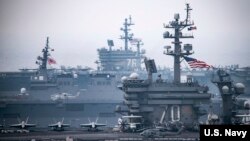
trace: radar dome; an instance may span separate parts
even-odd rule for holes
[[[121,106],[119,105],[117,105],[115,110],[118,112],[119,111],[121,111]]]
[[[136,73],[130,73],[132,74],[128,77],[131,79],[138,79],[139,75]]]
[[[245,101],[244,104],[244,108],[246,109],[250,109],[250,101]]]
[[[234,86],[236,94],[243,94],[245,89],[245,88],[244,84],[240,83],[236,83]]]
[[[219,119],[218,115],[214,114],[212,114],[210,118],[214,120],[215,120]]]
[[[123,82],[128,79],[126,76],[124,76],[121,78],[121,82]]]
[[[21,88],[20,91],[21,94],[26,94],[26,88]]]
[[[228,94],[229,92],[229,87],[227,86],[223,86],[222,89],[223,94]]]

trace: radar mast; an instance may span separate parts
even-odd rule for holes
[[[50,56],[49,49],[50,49],[49,44],[49,37],[47,37],[46,41],[46,45],[45,46],[42,50],[43,53],[43,57],[39,56],[37,58],[36,64],[40,65],[39,66],[39,70],[42,71],[46,72],[47,68],[48,57]],[[52,49],[51,49],[52,51],[54,50]]]
[[[132,19],[130,15],[129,18],[129,22],[127,18],[125,18],[125,22],[122,24],[125,26],[119,29],[122,30],[124,33],[124,35],[121,35],[120,39],[124,40],[124,42],[125,44],[124,43],[125,51],[129,50],[128,49],[128,41],[132,39],[133,37],[133,33],[129,34],[129,31],[132,30],[128,28],[132,25],[134,25],[134,23],[132,23]]]
[[[181,47],[182,42],[179,40],[182,38],[193,38],[193,35],[183,35],[182,32],[183,29],[188,28],[188,30],[191,30],[196,27],[191,27],[195,24],[194,23],[190,21],[190,11],[192,10],[187,2],[186,7],[186,18],[184,21],[180,21],[180,18],[179,13],[175,14],[174,16],[174,20],[169,22],[169,24],[168,25],[164,25],[164,28],[174,29],[174,34],[170,34],[170,32],[166,31],[163,35],[164,38],[167,39],[173,39],[175,40],[171,43],[174,44],[174,48],[175,49],[171,50],[171,46],[168,46],[164,47],[168,50],[164,51],[164,54],[173,56],[174,58],[174,83],[180,83],[180,77],[181,73],[180,64],[181,63],[180,58],[186,56],[193,54],[192,49],[192,45],[190,44],[184,44],[184,50],[182,50],[182,45]]]

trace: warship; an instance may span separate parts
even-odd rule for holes
[[[124,103],[128,107],[127,111],[126,111],[128,115],[135,115],[142,116],[143,118],[144,125],[152,126],[156,123],[163,124],[166,122],[170,122],[175,124],[179,123],[187,128],[192,129],[197,129],[200,121],[199,117],[207,113],[201,108],[208,104],[209,106],[211,95],[208,91],[209,90],[207,86],[201,86],[197,81],[193,81],[192,75],[187,76],[186,82],[181,82],[181,71],[180,64],[182,58],[193,54],[192,48],[192,44],[186,44],[182,45],[181,39],[193,38],[193,34],[184,34],[182,33],[184,29],[190,29],[194,28],[194,23],[190,19],[191,15],[190,14],[191,9],[189,5],[190,4],[186,4],[186,17],[184,21],[181,21],[179,14],[174,14],[174,20],[170,21],[168,25],[164,25],[165,28],[174,30],[173,34],[167,31],[163,34],[164,39],[173,39],[174,49],[170,46],[166,46],[165,49],[164,54],[169,55],[174,57],[174,78],[172,82],[167,82],[162,79],[160,74],[157,79],[153,81],[152,74],[157,72],[157,68],[153,59],[146,59],[144,60],[146,68],[148,75],[148,79],[139,79],[137,74],[132,74],[128,77],[122,77],[122,85],[120,88],[124,93]],[[122,110],[120,111],[124,112],[121,107],[117,107],[117,111]]]
[[[174,141],[187,140],[200,140],[198,132],[183,131],[184,129],[195,130],[199,130],[199,127],[202,115],[208,115],[208,124],[213,124],[215,116],[206,109],[205,112],[202,108],[214,103],[211,99],[211,94],[208,87],[201,84],[193,77],[192,73],[186,73],[186,80],[181,82],[181,76],[183,72],[180,67],[181,59],[193,54],[192,45],[188,44],[181,45],[180,39],[185,38],[193,38],[193,35],[186,34],[182,34],[183,29],[192,29],[194,24],[190,19],[190,11],[192,10],[188,4],[186,4],[186,19],[181,22],[179,14],[174,14],[174,20],[163,27],[174,30],[173,34],[167,31],[162,35],[166,39],[174,39],[173,43],[174,47],[169,46],[165,47],[164,54],[169,55],[174,57],[174,71],[173,80],[169,76],[168,82],[162,75],[163,71],[158,71],[153,59],[144,58],[145,67],[147,72],[147,78],[138,75],[146,75],[140,71],[133,70],[129,67],[124,68],[124,64],[133,64],[137,66],[137,70],[143,70],[139,67],[142,57],[140,53],[134,53],[126,48],[123,51],[119,50],[112,50],[113,42],[108,40],[109,49],[99,49],[100,63],[98,71],[90,74],[87,70],[66,70],[62,73],[47,69],[46,65],[49,54],[48,38],[45,49],[43,49],[43,57],[38,57],[39,69],[34,72],[22,72],[23,76],[31,79],[25,90],[21,84],[20,98],[10,101],[7,96],[1,102],[0,112],[2,117],[9,121],[17,117],[29,116],[29,114],[38,121],[40,125],[51,123],[50,119],[52,115],[69,120],[71,125],[79,125],[79,120],[83,119],[87,116],[91,117],[98,116],[105,120],[112,120],[107,118],[111,116],[113,121],[117,115],[109,112],[114,112],[112,108],[116,107],[115,112],[126,114],[125,118],[130,118],[130,122],[126,123],[119,119],[120,126],[129,124],[131,129],[139,126],[140,134],[130,133],[115,133],[109,129],[96,133],[91,133],[73,128],[68,131],[61,133],[44,130],[23,134],[14,133],[12,134],[2,134],[0,140],[94,140],[170,140]],[[245,86],[240,83],[233,83],[229,73],[223,70],[219,70],[212,73],[212,82],[215,83],[221,96],[222,112],[222,124],[243,124],[243,114],[236,105],[236,97],[244,93]],[[123,102],[126,106],[126,109],[116,105],[117,103],[108,102],[102,103],[96,99],[78,99],[73,99],[89,91],[88,84],[86,87],[77,85],[81,77],[86,78],[87,82],[91,82],[96,88],[100,85],[106,90],[109,85],[105,86],[108,83],[95,83],[98,77],[104,82],[111,81],[110,86],[115,85],[113,89],[117,90],[115,86],[119,88]],[[30,97],[28,96],[34,94],[39,88],[45,89],[39,94],[49,95],[48,92],[56,88],[57,92],[62,90],[62,95],[53,95],[53,99],[48,102],[48,97],[43,100]],[[80,93],[76,95],[71,95],[65,92],[67,89],[73,89],[73,87],[79,88],[75,91]],[[162,131],[172,126],[177,129],[177,132]],[[129,34],[124,31],[125,35],[122,39],[128,38],[125,42],[125,47],[129,39]],[[132,23],[125,19],[125,26],[133,25]],[[135,63],[131,63],[131,58],[136,59]],[[137,48],[142,44],[138,41]],[[148,129],[144,127],[155,127],[152,129]],[[98,91],[104,95],[105,91]],[[118,76],[116,72],[121,71]],[[249,108],[249,103],[245,106]],[[120,76],[123,76],[119,82]],[[60,87],[60,84],[66,86]],[[126,77],[129,73],[130,77]],[[119,58],[120,54],[123,57]],[[201,81],[204,78],[200,77]],[[122,66],[119,62],[122,62]],[[73,86],[67,86],[68,84]],[[125,27],[124,29],[129,30]],[[128,56],[126,55],[127,50]],[[213,106],[219,108],[215,105]]]
[[[98,68],[97,70],[92,70],[89,68],[73,68],[69,69],[64,67],[60,69],[48,69],[48,65],[51,64],[56,63],[52,56],[52,52],[54,49],[49,46],[49,37],[47,37],[46,44],[42,51],[42,56],[38,56],[36,63],[39,66],[38,69],[23,69],[19,72],[0,72],[0,118],[4,124],[14,123],[17,117],[25,118],[29,116],[31,120],[38,121],[44,126],[51,122],[51,118],[60,118],[64,117],[66,121],[70,121],[78,126],[80,121],[87,121],[87,117],[94,118],[99,117],[107,122],[111,125],[115,125],[117,117],[115,111],[114,112],[116,105],[122,102],[122,92],[116,87],[120,82],[120,77],[128,74],[132,71],[143,72],[141,65],[141,58],[145,55],[145,50],[141,49],[142,41],[140,40],[135,40],[132,33],[130,33],[130,27],[133,25],[131,17],[126,18],[121,29],[124,34],[120,37],[124,42],[124,49],[115,49],[114,44],[112,40],[108,40],[109,49],[103,48],[97,49],[99,57],[99,61],[96,61]],[[129,45],[131,40],[136,47],[135,51]]]

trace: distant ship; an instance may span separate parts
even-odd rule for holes
[[[38,56],[36,63],[39,66],[38,69],[23,69],[18,72],[1,72],[0,75],[0,119],[2,119],[6,122],[10,122],[14,120],[18,117],[23,117],[30,116],[31,119],[39,120],[39,119],[45,123],[48,117],[65,117],[65,119],[81,122],[77,120],[85,120],[89,117],[98,117],[103,118],[111,124],[117,121],[112,118],[116,118],[115,109],[116,105],[122,102],[122,92],[116,87],[120,82],[121,76],[126,75],[134,71],[143,72],[141,68],[141,59],[145,53],[145,50],[141,49],[142,41],[138,39],[133,38],[133,34],[129,33],[130,27],[133,24],[130,16],[129,19],[125,19],[124,26],[121,30],[125,33],[121,37],[125,44],[123,49],[114,49],[114,44],[112,40],[108,40],[109,49],[103,48],[97,50],[99,55],[99,61],[95,61],[98,65],[98,69],[94,71],[89,68],[77,68],[69,69],[65,68],[57,69],[48,69],[46,65],[56,63],[54,59],[50,56],[53,50],[49,45],[49,37],[47,37],[46,44],[42,51],[42,56]],[[129,47],[131,41],[136,47],[136,51]]]

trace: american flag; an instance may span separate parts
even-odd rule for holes
[[[194,58],[188,57],[184,57],[184,58],[191,68],[209,68],[213,66],[209,65],[203,61],[198,60]]]
[[[48,58],[48,60],[47,60],[49,65],[54,64],[56,64],[56,61],[52,58]]]

